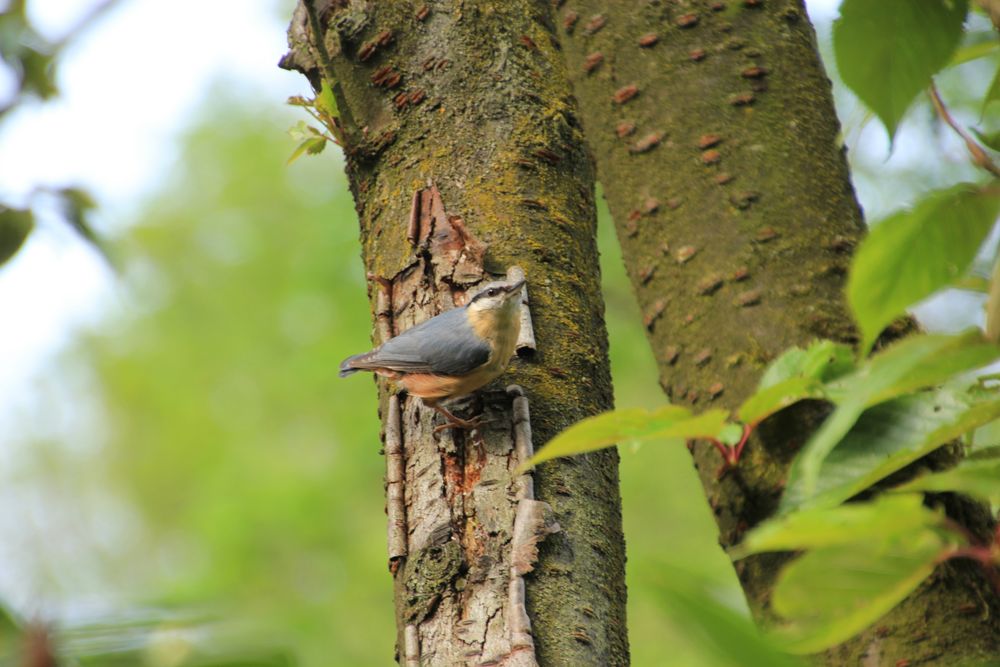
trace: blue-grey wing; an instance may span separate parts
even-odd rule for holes
[[[444,375],[466,375],[488,361],[491,349],[487,343],[476,335],[467,320],[465,308],[456,308],[441,314],[405,331],[371,352],[348,360],[351,369],[385,368],[408,373],[430,373]]]

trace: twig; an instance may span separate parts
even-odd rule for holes
[[[58,218],[66,225],[71,228],[73,232],[93,249],[110,270],[116,274],[120,273],[121,268],[112,256],[104,239],[98,234],[94,230],[87,220],[88,212],[96,207],[86,192],[75,188],[55,188],[47,186],[36,186],[28,193],[28,208],[34,211],[38,197],[46,197],[56,200],[59,211]]]
[[[311,108],[307,106],[301,107],[314,118],[318,122],[325,127],[329,127],[329,123],[318,114]],[[343,146],[342,142],[322,131],[319,136],[338,146]]]
[[[730,462],[733,466],[738,462],[747,443],[756,426],[756,422],[755,424],[745,424],[743,427],[743,432],[740,440],[736,446],[732,449],[732,459]]]
[[[936,84],[932,81],[929,88],[929,92],[934,109],[943,121],[948,125],[963,139],[975,165],[989,172],[995,176],[1000,177],[1000,168],[990,158],[983,147],[978,144],[952,117],[943,102],[937,89]]]

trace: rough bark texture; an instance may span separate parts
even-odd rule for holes
[[[324,49],[317,49],[306,8],[299,6],[290,29],[291,52],[282,65],[302,70],[317,88],[322,77],[331,83],[339,106],[348,172],[360,222],[364,262],[373,279],[370,297],[378,325],[375,343],[464,300],[466,288],[517,263],[526,271],[538,351],[518,359],[500,382],[522,384],[531,404],[531,429],[538,444],[579,419],[611,407],[612,397],[595,240],[592,162],[586,150],[547,3],[501,0],[493,2],[316,2],[315,16]],[[400,441],[388,446],[391,527],[406,525],[405,539],[390,538],[398,627],[397,658],[406,665],[532,664],[524,649],[524,619],[508,605],[525,588],[538,663],[545,665],[626,665],[624,558],[616,453],[611,450],[543,466],[535,476],[536,497],[550,505],[562,530],[541,541],[539,560],[519,585],[512,574],[527,572],[528,546],[512,560],[515,514],[524,485],[511,475],[517,461],[509,395],[486,391],[481,404],[491,423],[480,440],[460,433],[432,435],[433,414],[412,398],[400,402]],[[531,505],[527,533],[544,534],[541,506]],[[390,387],[379,384],[383,417],[391,412]],[[405,500],[401,513],[391,505],[401,494]]]
[[[662,388],[673,402],[733,407],[753,391],[763,367],[785,348],[820,337],[850,342],[857,340],[841,293],[851,251],[863,232],[862,216],[851,186],[827,79],[817,54],[814,34],[801,0],[653,0],[642,3],[571,0],[559,7],[557,21],[587,134],[658,363]],[[942,566],[929,582],[869,631],[819,658],[833,665],[951,664],[994,653],[1000,641],[997,604],[979,570],[966,564]],[[694,459],[720,528],[720,544],[728,547],[775,509],[790,460],[826,411],[813,403],[782,413],[762,425],[737,468],[717,479],[721,459],[709,444],[697,444]],[[738,562],[736,568],[752,608],[759,617],[767,619],[770,590],[784,557],[767,555]],[[979,528],[989,523],[984,514],[971,522]]]

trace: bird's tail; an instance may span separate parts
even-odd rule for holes
[[[365,357],[369,353],[363,353],[348,357],[340,364],[339,371],[339,377],[346,377],[361,370],[361,369],[354,367],[353,363]]]

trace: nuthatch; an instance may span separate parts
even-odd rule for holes
[[[394,381],[412,395],[420,397],[425,405],[441,413],[448,421],[447,427],[475,428],[479,422],[460,419],[442,406],[441,402],[471,394],[503,373],[512,357],[520,330],[520,298],[525,280],[513,282],[503,281],[491,282],[478,291],[465,306],[446,311],[401,333],[370,352],[349,357],[340,364],[340,376],[344,377],[360,370],[370,370]]]

